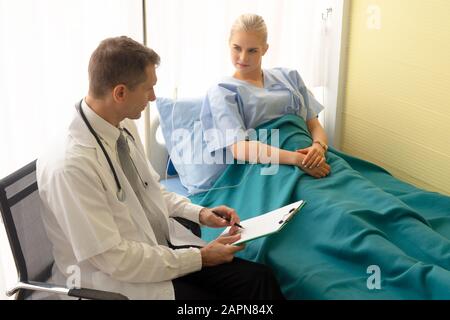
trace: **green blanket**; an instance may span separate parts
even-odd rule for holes
[[[326,156],[333,172],[325,179],[313,179],[297,167],[281,165],[275,175],[261,175],[262,170],[268,165],[234,164],[229,166],[210,191],[190,197],[193,202],[210,207],[223,204],[235,208],[243,220],[302,199],[308,202],[281,232],[248,243],[245,249],[239,253],[240,257],[270,265],[278,278],[284,293],[288,299],[450,299],[450,197],[422,190],[400,181],[378,166],[330,149]],[[287,115],[261,126],[257,131],[279,129],[280,148],[290,150],[307,147],[311,144],[311,138],[303,120],[297,116]],[[203,228],[203,236],[207,241],[215,238],[222,230]]]

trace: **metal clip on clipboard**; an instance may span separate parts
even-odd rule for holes
[[[283,216],[283,217],[279,222],[279,224],[282,224],[288,222],[292,217],[295,213],[295,211],[296,211],[301,207],[296,207],[298,208],[292,208],[288,213]]]

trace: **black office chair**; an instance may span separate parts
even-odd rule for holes
[[[82,288],[78,289],[71,289],[46,283],[50,277],[54,260],[52,253],[52,246],[47,236],[40,214],[40,203],[36,178],[36,161],[34,161],[0,181],[0,207],[3,220],[18,273],[18,282],[15,287],[7,291],[6,295],[11,296],[17,293],[16,299],[47,299],[55,294],[64,295],[82,299],[111,300],[125,300],[129,298],[117,293]]]

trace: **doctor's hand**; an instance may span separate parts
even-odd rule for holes
[[[240,223],[240,219],[235,210],[226,206],[220,206],[213,208],[204,208],[200,211],[199,218],[200,223],[207,226],[215,228],[220,228],[224,227],[231,226],[230,234],[234,234],[238,228],[235,224]]]
[[[236,234],[234,235],[222,236],[211,242],[204,247],[200,249],[202,260],[202,266],[207,267],[219,265],[224,263],[228,263],[232,261],[235,253],[243,249],[244,249],[245,245],[234,246],[232,244],[240,239],[240,234]]]

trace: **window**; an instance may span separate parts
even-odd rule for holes
[[[72,117],[75,103],[86,95],[88,86],[87,68],[90,55],[102,39],[112,36],[127,35],[138,41],[143,40],[142,23],[142,0],[136,0],[67,0],[63,1],[53,0],[14,0],[0,0],[0,37],[2,45],[0,52],[0,84],[2,100],[1,106],[0,131],[2,142],[2,155],[0,159],[0,178],[4,176],[36,158],[42,147],[67,125]]]
[[[87,66],[90,55],[102,39],[113,36],[127,35],[138,41],[143,41],[142,16],[142,0],[136,0],[38,0],[0,0],[0,42],[2,46],[0,53],[0,86],[2,101],[0,105],[0,134],[1,138],[0,177],[3,177],[35,159],[42,151],[43,147],[67,126],[73,114],[75,103],[86,95],[88,86]],[[5,286],[10,278],[15,279],[15,266],[8,253],[7,240],[2,224],[0,223],[0,299],[4,298]]]
[[[173,97],[183,97],[202,96],[216,80],[225,75],[231,75],[233,70],[229,57],[227,45],[231,24],[242,13],[257,13],[265,19],[268,29],[269,50],[263,60],[263,68],[282,67],[297,69],[308,87],[325,107],[319,118],[324,126],[331,146],[339,135],[337,122],[339,110],[339,94],[342,90],[338,81],[343,69],[343,47],[342,43],[345,17],[349,9],[349,2],[345,0],[213,0],[148,0],[147,5],[147,23],[148,45],[157,51],[162,57],[161,65],[158,70],[158,84],[156,88],[156,96]]]
[[[229,56],[228,41],[230,28],[234,20],[242,13],[255,13],[261,15],[267,24],[269,49],[263,60],[263,68],[280,67],[290,67],[298,70],[308,86],[312,88],[322,86],[319,68],[323,63],[324,56],[320,50],[324,47],[322,43],[324,39],[322,31],[323,22],[321,15],[328,1],[282,0],[248,0],[244,1],[236,0],[209,1],[205,0],[151,0],[147,4],[148,28],[148,45],[160,53],[162,60],[159,70],[158,95],[173,97],[175,90],[180,97],[201,95],[220,77],[233,74]]]

